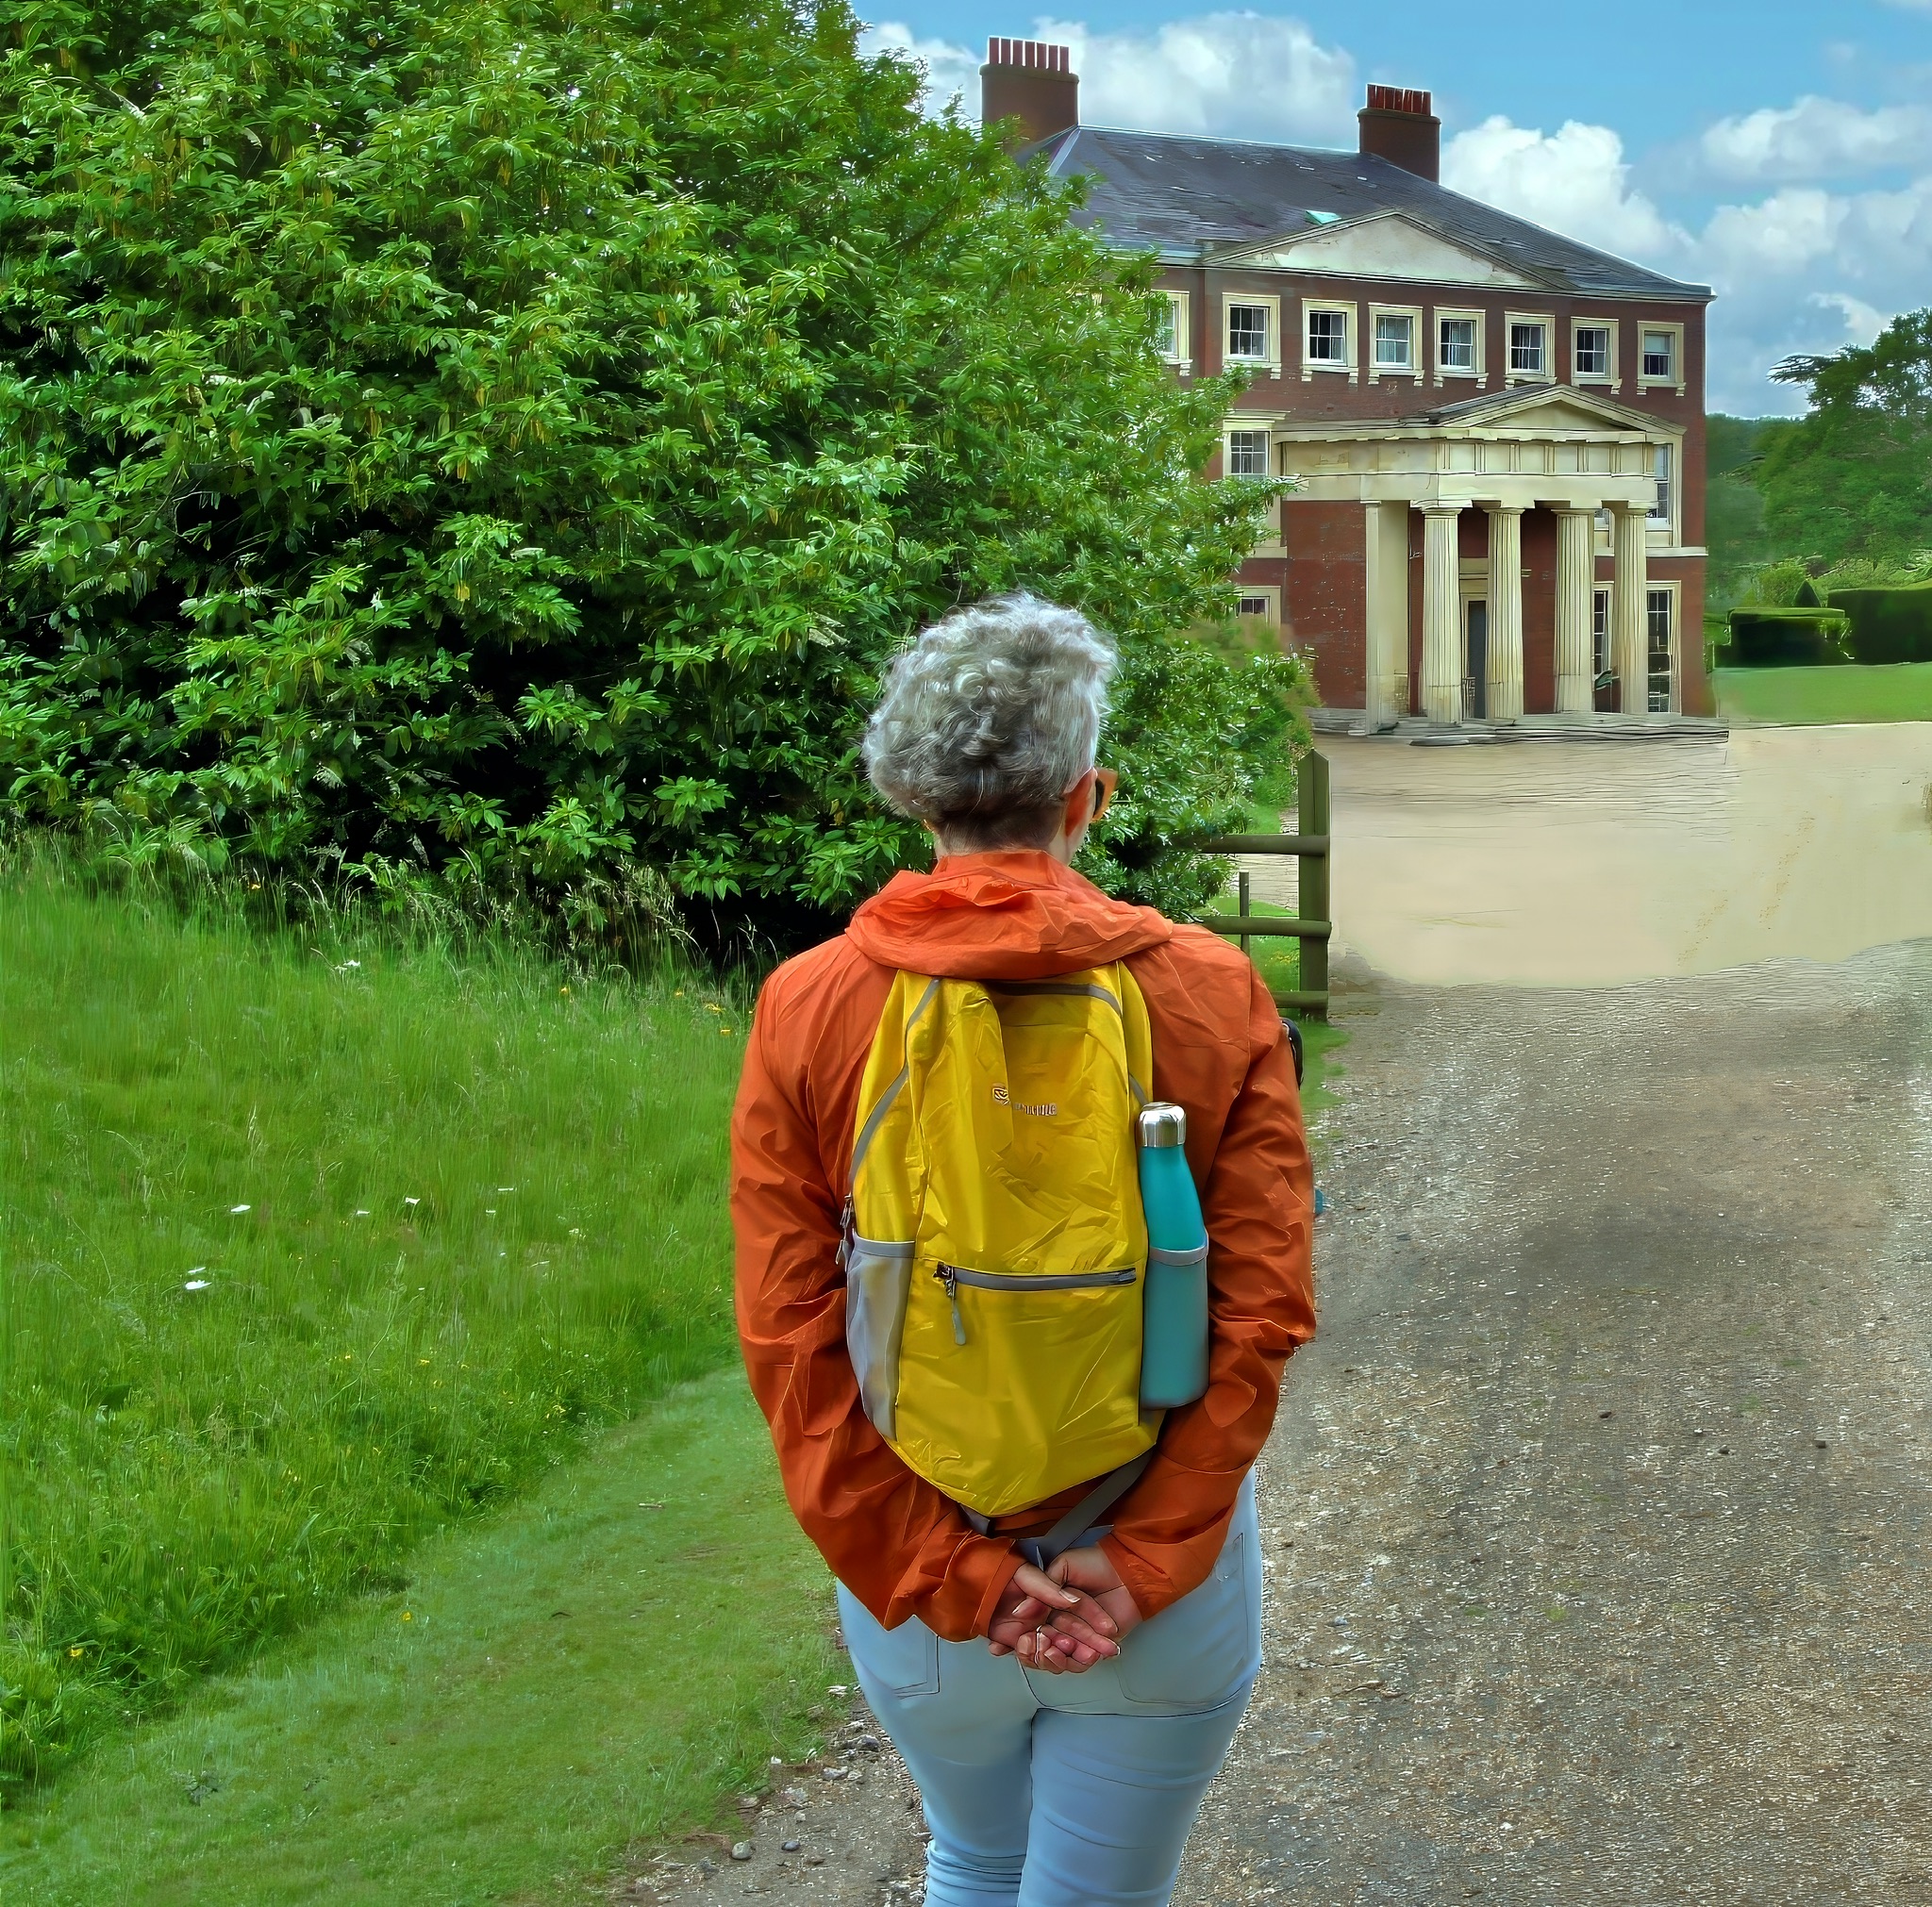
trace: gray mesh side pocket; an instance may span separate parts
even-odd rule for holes
[[[849,1236],[845,1267],[847,1283],[846,1333],[849,1353],[858,1377],[863,1408],[875,1428],[889,1440],[895,1434],[895,1405],[900,1354],[915,1247],[912,1242],[872,1241],[854,1234]]]

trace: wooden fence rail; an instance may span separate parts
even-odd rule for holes
[[[1250,873],[1241,871],[1238,880],[1238,913],[1199,916],[1199,925],[1239,940],[1245,954],[1250,937],[1291,937],[1300,941],[1300,988],[1272,990],[1277,1006],[1325,1020],[1329,1003],[1328,941],[1331,937],[1329,864],[1331,855],[1329,763],[1323,755],[1310,750],[1299,766],[1297,776],[1297,819],[1301,832],[1291,835],[1242,834],[1219,837],[1199,843],[1205,851],[1218,854],[1291,855],[1299,861],[1298,918],[1257,917],[1251,913]]]

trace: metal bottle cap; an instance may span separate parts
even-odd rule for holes
[[[1154,1102],[1147,1103],[1139,1115],[1138,1125],[1139,1144],[1151,1148],[1179,1147],[1186,1141],[1187,1119],[1185,1109],[1177,1103]]]

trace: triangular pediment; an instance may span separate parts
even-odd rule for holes
[[[1494,394],[1439,409],[1430,415],[1436,423],[1454,423],[1480,429],[1506,428],[1510,434],[1626,431],[1654,434],[1659,421],[1590,390],[1567,387],[1532,387]]]
[[[1315,225],[1215,256],[1215,265],[1287,270],[1329,275],[1468,286],[1474,289],[1530,290],[1539,289],[1539,282],[1477,250],[1449,239],[1408,214],[1391,211],[1340,223]]]

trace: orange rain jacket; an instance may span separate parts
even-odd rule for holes
[[[732,1127],[737,1318],[751,1385],[769,1422],[791,1507],[839,1579],[890,1629],[915,1614],[947,1640],[984,1634],[1019,1561],[1008,1536],[1043,1530],[1081,1494],[1073,1490],[978,1535],[956,1504],[902,1463],[864,1416],[844,1340],[844,1295],[837,1253],[862,1073],[894,971],[987,980],[1043,978],[1124,958],[1144,996],[1152,1023],[1155,1095],[1188,1111],[1187,1152],[1210,1235],[1211,1378],[1201,1400],[1168,1414],[1152,1465],[1118,1507],[1105,1548],[1143,1615],[1151,1617],[1205,1580],[1221,1549],[1241,1481],[1269,1434],[1285,1359],[1313,1334],[1311,1174],[1287,1035],[1267,991],[1246,956],[1208,932],[1114,900],[1042,851],[948,856],[929,875],[903,871],[855,914],[844,934],[783,965],[765,985],[755,1016]]]

